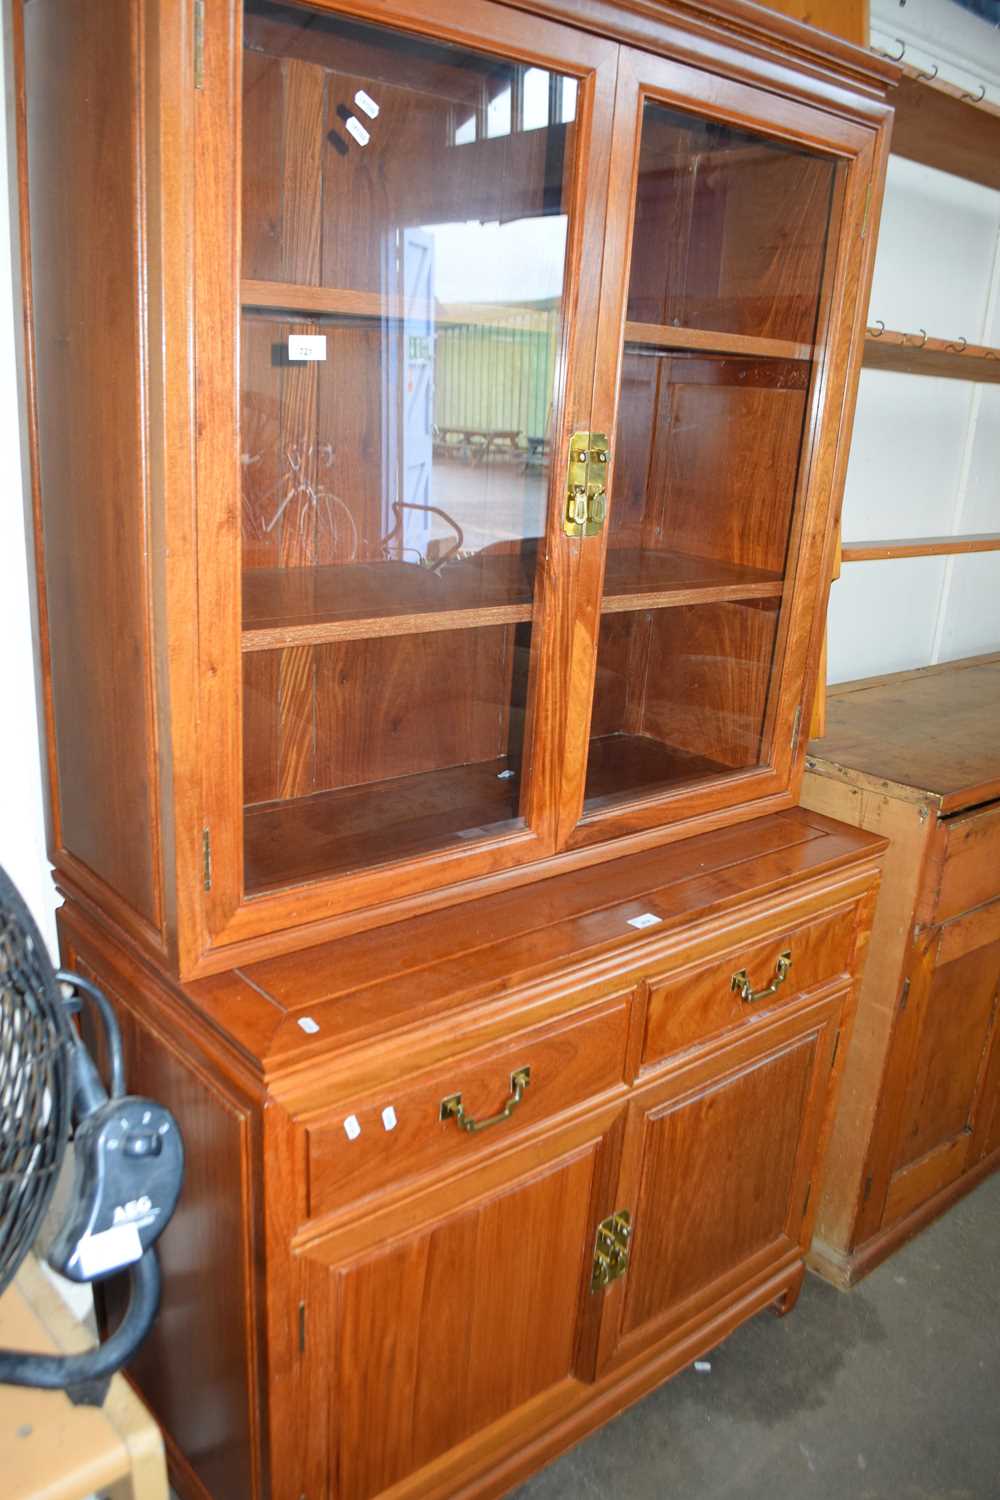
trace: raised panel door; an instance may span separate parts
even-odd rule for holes
[[[600,1299],[590,1293],[590,1265],[597,1223],[609,1211],[614,1132],[604,1127],[577,1128],[575,1147],[552,1145],[512,1177],[471,1201],[435,1198],[395,1233],[373,1230],[360,1250],[335,1237],[305,1251],[309,1362],[306,1387],[320,1401],[310,1418],[313,1442],[326,1448],[324,1493],[339,1500],[370,1500],[390,1490],[396,1496],[450,1495],[449,1464],[476,1466],[475,1449],[500,1446],[525,1406],[546,1399],[555,1410],[585,1373],[578,1349],[600,1311]],[[313,1457],[309,1474],[317,1481],[324,1463]]]
[[[602,1335],[602,1360],[627,1358],[649,1344],[695,1327],[782,1266],[792,1267],[805,1252],[808,1200],[819,1153],[829,1091],[829,1079],[843,999],[843,992],[808,1005],[796,1016],[735,1045],[715,1049],[646,1089],[631,1105],[619,1198],[633,1213],[633,1241],[629,1273],[607,1293],[610,1305]]]

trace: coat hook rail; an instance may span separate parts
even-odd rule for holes
[[[893,370],[900,372],[995,383],[1000,381],[1000,348],[973,344],[962,334],[958,338],[945,339],[932,336],[922,327],[916,332],[890,329],[879,319],[866,328],[864,363],[866,367]]]

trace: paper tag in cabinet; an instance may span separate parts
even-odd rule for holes
[[[290,362],[325,361],[327,356],[327,335],[312,335],[290,334],[288,338],[288,358]]]

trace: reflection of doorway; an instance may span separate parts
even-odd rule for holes
[[[432,518],[430,513],[433,452],[434,357],[434,238],[419,228],[401,228],[398,242],[387,247],[394,261],[398,243],[396,274],[385,277],[392,301],[397,291],[401,305],[384,320],[383,396],[385,465],[383,535],[390,535],[401,522],[397,543],[404,561],[415,562],[426,557]]]

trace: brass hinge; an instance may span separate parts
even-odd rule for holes
[[[194,65],[194,87],[199,90],[204,88],[204,44],[205,10],[204,0],[193,0],[193,43]]]
[[[610,454],[607,436],[601,433],[577,432],[571,436],[567,474],[567,493],[564,517],[564,531],[568,537],[594,536],[600,532],[605,520],[607,505],[607,476]]]
[[[305,1349],[306,1335],[305,1301],[299,1303],[298,1314],[298,1342],[299,1352],[303,1353]]]
[[[832,1053],[830,1066],[832,1071],[838,1053],[841,1037],[841,1032],[839,1028],[836,1034]]]
[[[591,1281],[591,1292],[595,1294],[626,1273],[629,1266],[631,1227],[631,1215],[629,1210],[619,1210],[601,1222],[596,1232]]]
[[[898,1008],[901,1014],[907,1007],[911,981],[910,977],[907,977],[903,983]]]
[[[870,1196],[873,1184],[873,1176],[868,1176],[865,1182],[862,1201],[867,1202]]]
[[[807,1187],[802,1208],[802,1217],[805,1218],[806,1213],[811,1195],[812,1184],[810,1182]]]
[[[202,864],[203,886],[204,890],[209,891],[212,887],[212,857],[210,828],[205,827],[202,833]]]
[[[796,708],[793,720],[790,742],[790,747],[793,753],[797,745],[801,723],[802,711],[801,702]]]
[[[865,238],[867,233],[871,204],[872,194],[872,185],[870,180],[866,188],[865,200],[863,217],[860,235],[862,242]]]

